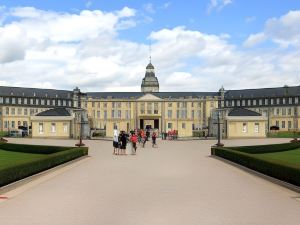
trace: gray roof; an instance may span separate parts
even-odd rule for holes
[[[146,67],[146,69],[154,69],[154,67],[152,63],[150,62]]]
[[[300,86],[293,86],[289,87],[285,87],[269,88],[253,89],[235,90],[230,90],[226,91],[225,95],[225,99],[229,99],[254,98],[262,98],[281,97],[291,97],[300,96]]]
[[[18,87],[14,87],[0,86],[0,96],[6,96],[25,97],[41,97],[46,98],[44,97],[51,98],[63,98],[68,99],[72,98],[72,91],[62,90],[48,89],[30,88]]]
[[[121,99],[128,99],[132,98],[136,99],[141,97],[145,95],[144,93],[140,92],[87,92],[87,96],[94,98],[101,98],[108,99],[106,98]],[[191,97],[196,98],[208,96],[219,96],[218,92],[151,92],[151,94],[160,98],[187,98]]]
[[[65,108],[52,108],[54,109],[50,109],[37,114],[36,116],[70,116],[70,115],[69,111]]]
[[[261,116],[261,114],[254,111],[249,110],[244,108],[235,108],[231,110],[228,114],[228,116]]]

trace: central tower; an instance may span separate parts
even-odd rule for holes
[[[155,72],[154,67],[151,62],[151,59],[148,65],[147,64],[145,76],[142,81],[141,87],[141,91],[144,93],[153,92],[159,92],[159,83],[157,77],[155,76]]]

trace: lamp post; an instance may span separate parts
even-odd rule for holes
[[[83,131],[82,126],[84,122],[83,121],[83,117],[81,113],[80,115],[80,123],[79,121],[80,126],[79,139],[79,143],[75,144],[75,146],[79,147],[84,146],[86,145],[82,142],[82,129]]]
[[[219,126],[223,123],[220,122],[220,111],[218,111],[217,116],[217,123],[213,123],[218,125],[217,128],[218,129],[217,133],[218,131],[217,135],[218,141],[215,146],[220,147],[224,146],[224,144],[220,142],[221,136],[221,126]]]

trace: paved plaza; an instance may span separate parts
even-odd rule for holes
[[[48,174],[39,182],[20,186],[12,197],[7,200],[0,200],[0,224],[11,225],[33,225],[37,224],[46,225],[66,225],[71,224],[94,225],[98,224],[109,225],[157,225],[240,224],[269,224],[300,225],[300,203],[297,199],[300,194],[253,175],[217,159],[210,157],[210,146],[216,142],[208,140],[200,141],[164,141],[158,140],[159,148],[152,149],[149,143],[145,149],[139,148],[136,156],[112,156],[112,142],[106,141],[84,141],[90,148],[90,158],[75,163],[73,167],[66,169],[62,168]],[[248,145],[286,142],[286,139],[254,139],[252,140],[224,140],[225,145]],[[61,145],[74,145],[77,141],[71,140],[54,140],[10,139],[10,142]]]

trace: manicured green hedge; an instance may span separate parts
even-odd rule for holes
[[[234,150],[246,153],[253,154],[265,153],[278,152],[292,150],[298,148],[300,148],[300,142],[295,142],[291,143],[277,144],[265,145],[247,146],[234,147],[230,147],[231,150]]]
[[[0,143],[0,149],[8,151],[21,152],[25,153],[44,154],[50,154],[58,152],[67,150],[72,148],[74,147],[68,147],[52,146],[34,145],[17,144],[5,143]]]
[[[0,170],[0,187],[29,176],[51,168],[80,157],[88,154],[88,147],[75,147],[77,148],[72,148],[64,151],[60,151],[55,153],[50,154],[45,158],[29,162],[30,163],[22,163],[10,166],[4,169]],[[46,146],[49,147],[51,146]]]
[[[272,160],[267,160],[259,159],[259,155],[244,153],[246,152],[242,152],[222,147],[224,148],[215,148],[214,153],[215,155],[244,166],[262,173],[273,177],[290,183],[295,185],[300,186],[300,166],[291,165]]]

